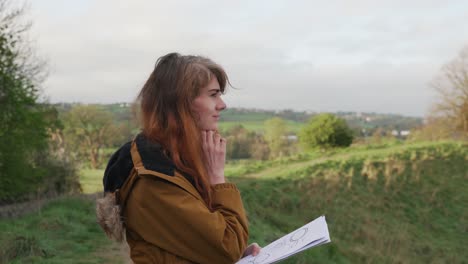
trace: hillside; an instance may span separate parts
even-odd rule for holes
[[[428,143],[349,153],[339,153],[330,157],[316,160],[294,160],[272,163],[263,169],[257,170],[253,168],[244,176],[234,173],[232,179],[239,184],[251,223],[251,241],[266,244],[321,215],[326,215],[332,240],[331,244],[307,251],[283,263],[312,263],[316,261],[327,263],[460,263],[468,259],[468,255],[464,247],[468,222],[468,195],[466,191],[468,187],[468,145],[447,142],[445,143]]]
[[[264,245],[321,215],[327,216],[332,243],[312,249],[291,258],[281,263],[463,263],[468,257],[465,247],[468,224],[468,195],[466,191],[468,187],[468,145],[455,142],[435,142],[370,148],[358,148],[327,153],[308,153],[286,159],[263,162],[240,162],[229,164],[226,172],[230,180],[237,183],[241,191],[250,222],[251,241]],[[124,254],[121,248],[107,241],[95,222],[93,204],[90,200],[73,198],[55,202],[43,209],[40,213],[14,220],[0,220],[0,252],[4,259],[15,254],[20,258],[13,263],[98,263],[116,262],[116,257]],[[97,186],[102,173],[95,173],[95,177],[86,178],[87,184]]]

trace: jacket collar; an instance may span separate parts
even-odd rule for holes
[[[132,159],[131,151],[132,149],[132,142],[127,142],[114,153],[110,159],[105,170],[103,180],[104,192],[113,192],[121,188],[129,176],[132,169],[135,168],[142,168],[169,176],[175,176],[176,167],[170,158],[166,154],[160,143],[152,142],[141,133],[134,138],[133,142],[136,147],[136,151],[138,152],[139,160]],[[183,176],[193,184],[194,184],[193,177],[182,173]]]

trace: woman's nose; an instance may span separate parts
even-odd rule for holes
[[[219,100],[217,104],[217,109],[218,111],[222,111],[222,110],[226,109],[227,106],[226,105],[224,101],[220,98],[219,99]]]

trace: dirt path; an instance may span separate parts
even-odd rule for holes
[[[105,259],[105,263],[126,264],[131,264],[133,263],[130,258],[129,253],[129,248],[127,242],[119,243],[109,240],[107,245],[96,250],[94,254],[99,257]],[[94,193],[92,194],[82,194],[82,196],[90,200],[94,201],[101,196],[101,193]]]
[[[109,244],[107,247],[103,247],[99,250],[94,253],[96,256],[105,259],[105,263],[126,264],[131,264],[133,263],[130,258],[129,255],[129,250],[128,246],[125,242],[121,244],[109,240]]]

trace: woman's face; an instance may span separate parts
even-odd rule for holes
[[[198,118],[197,122],[199,126],[202,130],[217,130],[218,126],[218,122],[220,117],[220,112],[226,108],[226,104],[224,102],[221,98],[221,92],[219,84],[217,78],[213,77],[206,87],[203,87],[200,91],[199,95],[194,99],[192,106],[192,110]]]

